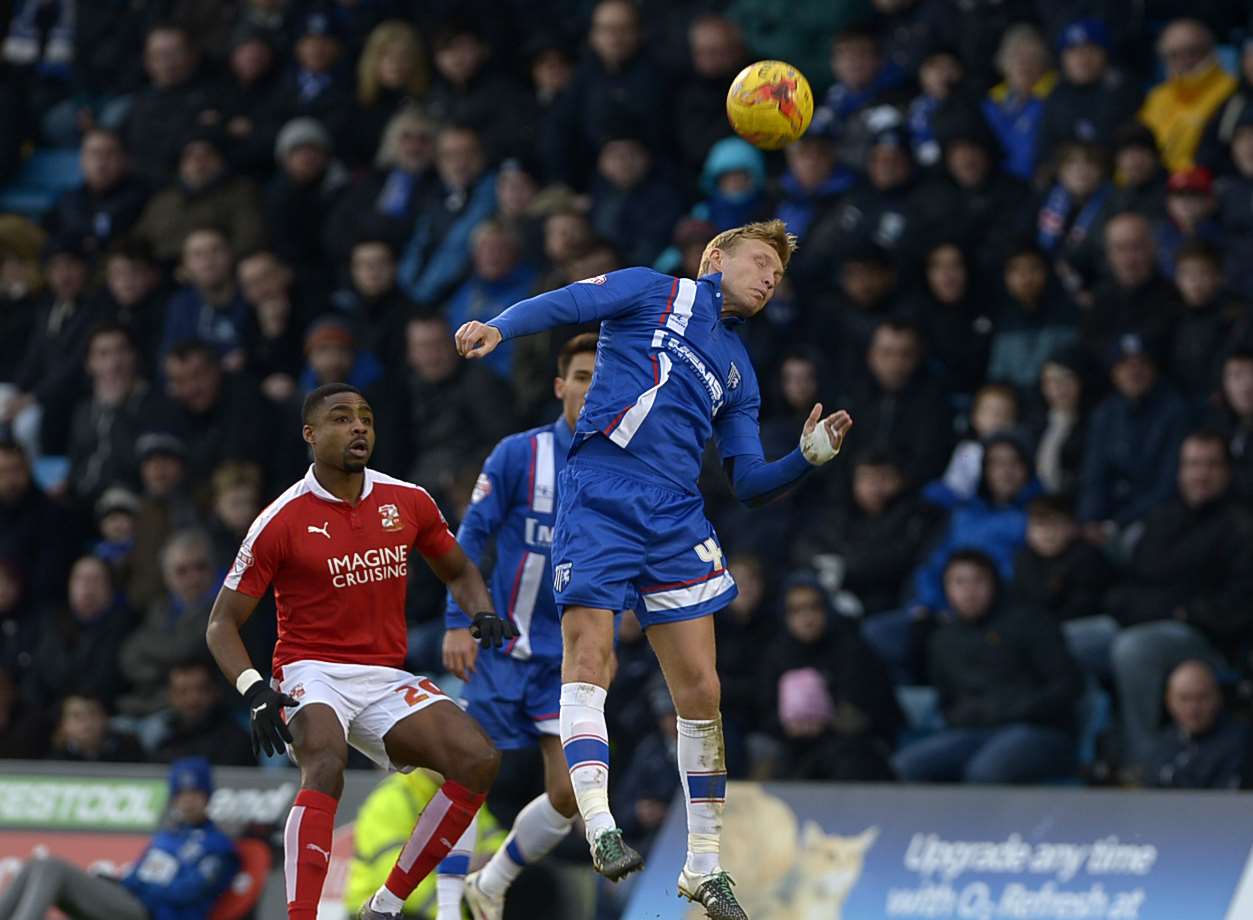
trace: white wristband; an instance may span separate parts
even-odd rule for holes
[[[236,688],[241,695],[245,695],[252,686],[263,679],[258,671],[252,667],[242,672],[236,680]]]

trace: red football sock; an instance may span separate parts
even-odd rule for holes
[[[485,795],[471,792],[455,782],[446,781],[424,809],[413,832],[401,853],[386,882],[387,889],[402,901],[408,898],[418,885],[445,858],[462,835],[485,800]]]
[[[284,835],[286,894],[289,920],[315,920],[324,882],[329,866],[335,814],[338,802],[335,798],[312,789],[301,789],[297,795],[288,817]]]

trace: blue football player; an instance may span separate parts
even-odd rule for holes
[[[707,244],[696,281],[636,267],[592,278],[517,303],[488,323],[468,322],[455,334],[459,353],[469,358],[484,358],[503,341],[563,324],[602,320],[594,375],[560,480],[552,552],[554,594],[562,617],[563,652],[559,734],[596,869],[612,881],[642,867],[641,857],[625,844],[608,807],[609,752],[604,707],[613,651],[613,613],[632,601],[669,686],[678,717],[678,763],[687,803],[688,853],[678,881],[679,894],[703,905],[712,920],[746,920],[718,858],[726,779],[712,615],[736,597],[736,585],[724,565],[721,544],[705,516],[697,480],[706,443],[712,435],[738,498],[753,505],[777,496],[836,455],[853,421],[844,410],[820,419],[822,406],[814,405],[794,451],[770,463],[764,459],[759,434],[760,391],[737,326],[766,307],[796,246],[782,221],[774,220],[723,231]]]
[[[551,585],[550,553],[559,479],[593,373],[597,336],[586,332],[567,341],[558,357],[554,394],[562,401],[563,413],[554,423],[504,438],[487,458],[456,538],[469,558],[479,563],[488,542],[495,539],[496,561],[490,583],[494,604],[517,627],[518,635],[500,649],[478,654],[480,644],[470,634],[470,619],[449,596],[444,647],[444,666],[467,681],[464,693],[467,708],[501,750],[539,745],[544,761],[546,791],[520,811],[504,844],[481,871],[465,877],[475,847],[476,828],[473,823],[440,866],[438,884],[439,920],[460,920],[462,887],[474,920],[499,920],[503,914],[505,891],[525,866],[541,859],[567,835],[578,809],[561,746],[559,727],[562,646],[561,627]]]

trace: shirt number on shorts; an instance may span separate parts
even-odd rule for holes
[[[444,695],[438,686],[428,678],[422,678],[417,681],[418,687],[406,684],[395,688],[396,692],[403,693],[406,704],[413,707],[432,696],[440,696]]]

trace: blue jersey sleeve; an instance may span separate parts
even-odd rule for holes
[[[469,506],[457,532],[457,540],[465,554],[477,565],[481,563],[484,548],[503,523],[509,508],[511,485],[507,475],[508,442],[501,442],[489,455],[476,482]],[[471,624],[469,615],[460,608],[449,591],[447,598],[445,622],[447,629],[468,628]]]
[[[498,329],[505,340],[531,334],[560,325],[579,324],[620,316],[633,310],[645,308],[644,295],[665,276],[646,268],[628,268],[571,284],[557,290],[541,294],[514,304],[488,323]]]
[[[714,433],[718,451],[739,500],[748,506],[761,506],[778,497],[807,474],[812,468],[798,447],[779,460],[766,463],[760,440],[759,419],[760,397],[756,394],[737,405],[729,407],[714,421]]]

